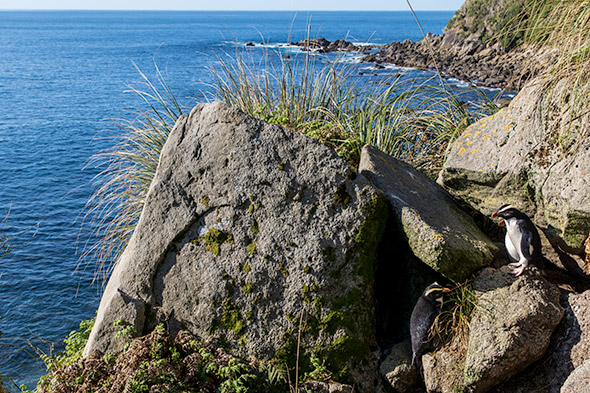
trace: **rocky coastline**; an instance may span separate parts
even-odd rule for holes
[[[165,146],[137,228],[110,279],[83,354],[73,365],[53,373],[50,385],[41,385],[41,392],[55,392],[74,380],[89,390],[117,380],[117,391],[128,391],[130,380],[140,379],[148,386],[157,386],[168,366],[172,368],[168,383],[199,386],[204,351],[175,341],[175,337],[186,337],[227,359],[214,365],[221,371],[252,358],[242,369],[264,386],[260,364],[296,366],[314,383],[305,385],[312,392],[412,392],[421,386],[430,392],[475,391],[514,391],[532,384],[529,367],[541,367],[552,387],[548,391],[529,388],[529,392],[559,392],[561,385],[578,386],[587,375],[586,362],[586,314],[579,305],[590,291],[589,279],[583,274],[583,241],[590,227],[589,184],[575,172],[570,174],[579,181],[568,187],[560,185],[568,176],[557,174],[561,163],[575,158],[555,157],[554,173],[541,184],[545,192],[527,200],[516,189],[528,186],[534,194],[536,177],[527,161],[512,164],[511,180],[501,181],[504,169],[495,165],[478,172],[479,156],[515,155],[514,149],[531,158],[526,139],[504,144],[505,139],[514,136],[515,128],[501,125],[529,113],[518,105],[541,94],[534,89],[511,104],[511,108],[468,128],[453,148],[437,183],[418,171],[371,146],[363,148],[359,169],[351,168],[329,148],[312,139],[274,124],[266,124],[222,103],[202,104],[178,121]],[[467,279],[474,307],[469,324],[446,331],[441,346],[423,357],[423,381],[416,368],[409,365],[411,355],[407,350],[409,312],[421,290],[432,281],[461,283]],[[517,204],[527,211],[544,234],[544,256],[561,271],[557,276],[531,267],[520,277],[511,276],[501,238],[484,217],[500,203],[497,198]],[[547,191],[559,186],[562,193],[582,191],[574,206]],[[213,372],[204,379],[212,392],[221,380]],[[546,369],[546,362],[569,361],[567,369]],[[560,205],[562,218],[542,208],[550,202]],[[144,346],[156,330],[163,343]],[[485,177],[490,188],[483,188],[476,174]],[[581,150],[578,162],[588,162],[586,150]],[[185,382],[182,369],[192,370]],[[119,363],[127,376],[120,375]],[[148,357],[157,350],[158,358]],[[138,359],[131,365],[125,359]]]
[[[403,67],[438,70],[447,76],[470,82],[478,86],[498,88],[509,90],[520,90],[528,80],[534,77],[545,60],[543,55],[539,54],[537,49],[525,47],[520,47],[508,50],[497,44],[488,47],[479,40],[462,37],[457,30],[450,29],[441,35],[433,35],[429,33],[423,40],[416,42],[408,40],[401,42],[394,42],[363,58],[362,62],[369,62],[377,64],[388,63]]]
[[[505,49],[499,44],[487,46],[477,39],[465,38],[454,28],[441,35],[428,34],[425,38],[418,42],[407,40],[379,46],[371,45],[358,46],[351,42],[343,40],[328,41],[324,38],[311,38],[292,43],[304,49],[320,53],[343,52],[357,52],[364,55],[360,61],[364,63],[372,63],[375,68],[384,68],[384,64],[391,64],[401,67],[435,70],[441,71],[445,76],[452,77],[480,86],[508,90],[520,90],[528,80],[534,77],[542,66],[547,61],[548,53],[539,53],[538,49],[524,46],[512,49]]]

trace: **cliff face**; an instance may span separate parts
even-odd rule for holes
[[[466,0],[447,25],[445,32],[454,29],[464,37],[474,40],[479,40],[485,44],[492,44],[499,42],[504,47],[513,47],[522,43],[522,31],[511,34],[504,34],[503,32],[508,29],[512,31],[514,24],[518,23],[525,17],[527,0]]]

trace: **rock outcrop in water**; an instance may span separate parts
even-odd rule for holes
[[[294,43],[294,45],[302,47],[302,49],[306,51],[311,50],[317,51],[318,53],[341,52],[365,52],[375,47],[370,45],[358,46],[349,41],[343,40],[336,40],[331,42],[323,38],[307,38]]]

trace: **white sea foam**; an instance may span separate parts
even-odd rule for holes
[[[446,79],[446,81],[448,84],[452,84],[458,86],[456,87],[464,88],[468,88],[472,85],[469,82],[455,78],[450,78]]]

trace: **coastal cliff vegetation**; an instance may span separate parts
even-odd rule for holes
[[[529,68],[533,69],[539,66],[539,62],[549,64],[542,64],[538,82],[543,84],[546,91],[562,104],[548,110],[547,116],[554,118],[559,127],[570,127],[570,123],[575,120],[588,124],[588,102],[586,98],[590,92],[590,0],[468,0],[449,22],[446,30],[457,29],[464,35],[479,39],[488,45],[498,43],[507,49],[529,47],[547,56],[533,56],[530,60]],[[572,147],[579,146],[579,142],[588,136],[587,132],[579,131],[564,143],[560,143],[560,148],[567,150]]]

